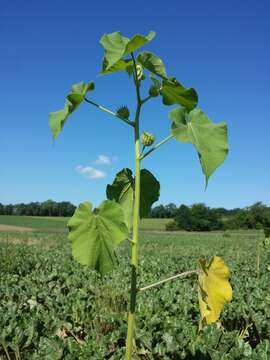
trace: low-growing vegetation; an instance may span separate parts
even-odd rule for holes
[[[0,358],[5,359],[38,360],[73,360],[106,359],[119,360],[124,358],[125,335],[127,328],[127,318],[129,294],[129,261],[127,244],[123,244],[118,250],[119,269],[104,278],[90,268],[82,266],[73,260],[69,243],[65,234],[43,233],[2,233],[0,239]],[[142,286],[188,268],[194,269],[198,267],[197,259],[201,256],[209,257],[214,253],[222,256],[231,269],[231,282],[234,293],[233,301],[225,307],[219,323],[207,326],[198,333],[198,324],[200,317],[197,294],[197,287],[192,276],[184,280],[178,279],[142,294],[138,299],[138,307],[136,339],[136,359],[205,359],[223,360],[232,359],[241,360],[245,359],[266,360],[270,358],[270,286],[268,266],[270,259],[269,253],[263,251],[261,255],[259,277],[257,273],[257,245],[261,236],[260,232],[192,233],[182,233],[152,232],[141,232],[142,248],[140,279],[139,285]]]

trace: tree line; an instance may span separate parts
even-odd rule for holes
[[[172,220],[167,225],[167,230],[204,231],[234,229],[255,229],[270,228],[270,208],[261,202],[258,202],[248,207],[231,209],[219,208],[211,208],[202,203],[199,203],[188,206],[183,204],[178,207],[173,203],[165,205],[160,205],[153,207],[149,215],[150,218],[167,218]],[[13,215],[36,216],[59,216],[68,217],[72,216],[76,208],[73,204],[67,201],[59,202],[48,200],[44,202],[32,202],[27,204],[21,203],[4,205],[0,203],[0,215]]]
[[[178,207],[175,204],[171,203],[167,205],[160,205],[155,207],[151,210],[150,217],[155,218],[169,218],[173,219],[167,224],[167,230],[205,231],[219,230],[246,229],[257,229],[270,228],[270,208],[261,202],[257,202],[251,206],[243,208],[237,208],[229,210],[224,208],[211,208],[202,203],[194,204],[190,206],[183,205],[183,204]]]
[[[0,215],[14,215],[35,216],[60,216],[67,217],[72,216],[76,208],[73,204],[67,201],[60,202],[56,202],[52,200],[48,200],[44,202],[33,202],[26,204],[22,203],[16,204],[12,204],[4,205],[0,203]]]

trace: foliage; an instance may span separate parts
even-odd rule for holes
[[[127,325],[126,315],[129,289],[128,247],[123,243],[118,250],[119,270],[102,279],[94,270],[82,266],[72,259],[71,252],[65,234],[31,233],[24,234],[12,233],[0,233],[0,339],[0,357],[5,358],[3,343],[7,348],[12,360],[16,351],[21,360],[59,359],[63,360],[84,359],[99,360],[103,359],[122,360],[124,352],[124,342]],[[141,260],[140,285],[147,284],[174,272],[197,268],[197,259],[202,256],[208,257],[217,252],[231,268],[231,282],[234,292],[233,301],[225,307],[220,320],[222,326],[208,325],[198,334],[198,322],[200,318],[197,295],[197,286],[193,278],[189,278],[168,283],[162,287],[141,294],[137,301],[140,309],[137,316],[136,359],[153,360],[186,359],[241,360],[247,359],[264,360],[270,358],[270,347],[269,326],[270,318],[269,273],[266,269],[270,261],[270,254],[263,251],[261,262],[261,275],[258,280],[255,273],[255,251],[258,233],[249,231],[234,233],[228,239],[217,233],[199,234],[182,233],[173,235],[154,231],[143,233],[141,237]],[[13,245],[13,238],[22,244]],[[28,239],[32,245],[23,245]]]
[[[128,229],[125,222],[124,212],[122,208],[118,203],[108,200],[102,203],[97,209],[92,210],[92,204],[86,202],[81,204],[76,210],[72,218],[68,221],[69,233],[69,238],[72,243],[72,253],[75,259],[82,264],[89,266],[104,274],[112,269],[116,262],[115,247],[128,237]]]

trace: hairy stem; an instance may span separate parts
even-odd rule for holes
[[[117,113],[110,110],[86,98],[84,100],[88,103],[92,105],[109,114],[113,116],[118,118],[124,122],[134,127],[135,125],[135,124],[132,120],[123,118],[123,117],[118,116],[118,114]]]
[[[128,316],[128,329],[126,343],[126,360],[132,360],[135,323],[136,300],[137,290],[138,259],[139,224],[140,216],[140,144],[139,123],[141,104],[139,86],[139,82],[137,78],[136,69],[136,65],[135,60],[133,54],[132,55],[134,63],[134,79],[136,88],[137,100],[137,108],[136,112],[134,132],[135,140],[135,196],[134,201],[133,224],[133,235],[131,257],[131,277],[130,300],[130,308]]]
[[[144,154],[140,157],[141,160],[148,156],[148,155],[157,149],[162,145],[171,139],[174,138],[174,135],[172,134],[170,135],[154,146]]]
[[[144,291],[153,288],[170,281],[178,278],[182,278],[190,275],[196,273],[198,274],[201,271],[197,269],[196,270],[192,270],[177,274],[168,278],[164,279],[152,284],[146,286],[138,289],[139,292]]]

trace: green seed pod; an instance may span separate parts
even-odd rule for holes
[[[156,86],[152,85],[149,90],[149,95],[152,97],[157,97],[159,94],[158,90]]]
[[[141,141],[142,145],[144,145],[146,147],[150,146],[154,143],[155,139],[155,136],[147,132],[143,132],[141,136]]]
[[[142,80],[143,74],[143,69],[142,65],[138,64],[136,66],[136,71],[138,80]]]
[[[122,106],[117,110],[116,114],[118,114],[116,115],[122,118],[127,119],[129,118],[130,114],[129,110],[127,106]]]

